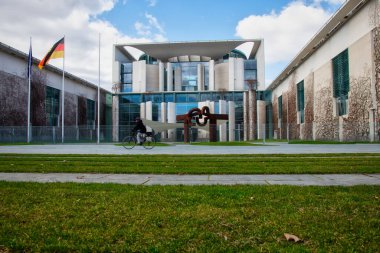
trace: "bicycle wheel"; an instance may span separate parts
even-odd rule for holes
[[[134,136],[128,136],[124,138],[122,144],[123,147],[127,149],[131,149],[135,147],[136,143],[136,140]]]
[[[155,145],[156,141],[155,143],[155,139],[154,136],[146,136],[145,141],[143,143],[143,147],[146,149],[152,149]]]

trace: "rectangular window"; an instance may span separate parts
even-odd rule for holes
[[[299,113],[299,121],[300,123],[304,123],[304,106],[305,108],[304,101],[304,81],[302,81],[297,84],[297,110]]]
[[[337,114],[340,116],[347,114],[347,104],[349,88],[349,69],[348,52],[348,48],[332,59],[333,71],[333,95],[336,99],[337,105]]]
[[[123,63],[121,64],[120,79],[121,84],[120,88],[120,92],[132,92],[132,77],[133,79],[132,72],[133,72],[132,63]]]
[[[251,87],[248,87],[253,84],[253,85],[257,85],[257,61],[255,60],[245,60],[244,63],[244,89],[247,90]],[[255,88],[254,86],[253,88]]]
[[[88,99],[87,100],[87,108],[86,112],[87,124],[88,127],[94,127],[95,125],[95,101]]]
[[[279,96],[278,99],[278,119],[280,119],[281,121],[282,117],[282,96]]]
[[[50,126],[57,126],[58,124],[60,109],[60,90],[47,86],[46,85],[45,96],[45,110],[47,118],[47,124]]]

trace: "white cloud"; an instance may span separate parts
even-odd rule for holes
[[[314,0],[315,5],[316,4],[320,4],[324,2],[330,5],[340,5],[344,3],[345,2],[347,1],[345,0]]]
[[[156,6],[157,2],[157,0],[147,0],[148,4],[149,7],[153,7]]]
[[[146,37],[152,40],[161,42],[163,41],[167,41],[167,39],[165,36],[165,32],[163,27],[157,19],[157,18],[152,15],[148,13],[145,13],[146,23],[145,23],[138,21],[135,24],[135,28],[138,34]]]
[[[345,0],[315,0],[308,5],[303,1],[297,0],[284,7],[279,13],[272,11],[271,13],[262,15],[251,15],[239,21],[236,27],[236,36],[246,39],[259,38],[263,38],[265,46],[266,74],[266,83],[269,84],[269,80],[273,80],[279,73],[278,69],[283,69],[296,55],[317,32],[322,27],[333,13],[329,10],[332,5],[322,7],[322,2],[329,4],[341,4]]]
[[[98,40],[99,32],[101,35],[101,85],[106,89],[111,90],[111,81],[112,45],[116,43],[139,42],[147,42],[153,39],[143,37],[139,38],[130,37],[121,33],[110,23],[97,18],[98,15],[113,8],[117,0],[68,0],[62,1],[40,0],[1,0],[0,17],[0,41],[27,53],[29,46],[29,37],[32,36],[33,42],[33,56],[42,59],[47,52],[55,42],[65,35],[65,51],[66,55],[65,64],[65,70],[97,85],[98,81]],[[61,68],[63,63],[59,60],[51,60],[49,63]]]
[[[313,6],[307,6],[302,2],[298,1],[292,3],[287,6],[279,13],[272,12],[272,13],[264,15],[252,15],[241,20],[236,27],[236,35],[245,39],[254,38],[264,38],[265,48],[266,62],[270,64],[283,61],[290,61],[321,27],[327,21],[331,14],[320,8]]]
[[[134,24],[136,30],[139,35],[148,36],[151,34],[150,27],[151,26],[145,25],[144,24],[140,22],[136,22],[135,25]]]
[[[145,12],[145,17],[147,18],[150,25],[155,28],[161,33],[164,33],[164,30],[162,26],[158,21],[157,18],[150,14],[146,13]]]

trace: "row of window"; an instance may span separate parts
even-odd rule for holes
[[[332,59],[333,75],[333,97],[335,98],[337,107],[337,115],[342,116],[347,114],[347,104],[349,88],[349,69],[348,48],[342,52]],[[304,123],[304,111],[305,107],[304,88],[304,80],[303,80],[297,84],[297,111],[299,123]],[[282,96],[278,96],[278,117],[281,121],[282,117]]]
[[[140,104],[136,103],[123,103],[123,101],[119,101],[119,125],[124,126],[133,125],[136,117],[140,117]],[[186,114],[189,110],[193,108],[198,107],[198,102],[186,102],[184,103],[177,103],[175,109],[176,115]],[[235,124],[243,124],[243,102],[235,102]],[[152,103],[152,121],[162,121],[161,103]],[[220,111],[219,107],[219,103],[214,103],[214,110],[216,114]],[[228,103],[226,106],[228,112]]]
[[[202,66],[203,80],[204,90],[208,90],[209,84],[209,62],[180,62],[178,63],[172,63],[173,71],[172,75],[173,77],[171,85],[175,85],[176,81],[176,78],[180,78],[181,85],[181,91],[198,91],[198,65],[201,64]],[[121,85],[120,92],[132,92],[133,70],[132,63],[121,63],[120,77]],[[245,89],[247,90],[252,83],[257,84],[257,60],[244,60],[244,71]],[[165,71],[165,91],[167,86],[167,71]],[[180,77],[177,76],[178,69],[180,72]]]
[[[152,103],[171,102],[179,103],[192,102],[213,101],[217,102],[220,100],[235,101],[243,101],[243,92],[222,92],[224,93],[216,92],[197,92],[195,93],[173,93],[143,94],[144,93],[138,94],[132,94],[120,95],[120,100],[124,103],[140,103],[150,101],[154,102]]]
[[[45,93],[45,111],[47,119],[47,125],[50,126],[58,126],[59,124],[60,106],[60,90],[49,86],[46,86]],[[86,105],[86,112],[87,126],[94,126],[95,122],[95,101],[88,99],[87,98]]]

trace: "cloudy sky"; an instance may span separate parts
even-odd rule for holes
[[[98,84],[98,38],[101,33],[101,86],[111,91],[111,75],[112,47],[113,43],[214,40],[264,38],[265,44],[266,70],[266,85],[270,84],[296,54],[346,0],[157,0],[0,0],[0,41],[26,53],[29,49],[29,38],[32,37],[33,45],[33,56],[41,59],[56,41],[65,36],[65,47],[66,53],[65,70],[93,83]],[[62,68],[62,60],[56,59],[48,63]]]

